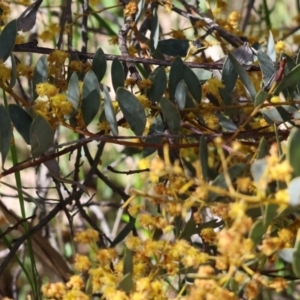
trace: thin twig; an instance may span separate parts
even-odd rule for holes
[[[172,62],[171,60],[155,59],[151,59],[139,57],[122,56],[106,54],[106,60],[111,61],[116,58],[123,62],[132,63],[137,63],[150,64],[162,66],[171,66]],[[56,49],[43,47],[38,47],[28,43],[24,44],[19,44],[15,45],[13,52],[27,52],[43,54],[50,54]],[[208,70],[223,70],[223,63],[203,63],[189,62],[185,62],[185,65],[191,68],[200,68]],[[79,51],[65,51],[70,54],[73,55],[77,54],[80,59],[93,59],[95,53],[83,53]],[[253,71],[260,71],[260,67],[257,65],[243,65],[246,71],[252,72]]]

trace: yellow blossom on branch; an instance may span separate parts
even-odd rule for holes
[[[39,36],[44,42],[48,41],[52,41],[51,40],[56,37],[55,36],[59,34],[60,30],[60,26],[57,24],[53,23],[49,25]]]
[[[37,84],[36,89],[37,94],[41,97],[45,96],[49,97],[53,97],[54,96],[59,92],[56,86],[53,85],[49,83],[45,82],[46,83],[41,83]]]
[[[93,242],[97,242],[99,239],[99,232],[93,229],[86,229],[88,230],[76,233],[74,240],[79,243],[84,244],[89,244]]]
[[[137,6],[136,1],[130,1],[126,6],[124,10],[124,14],[125,16],[129,16],[134,15],[137,11]]]
[[[91,263],[89,257],[84,255],[76,254],[74,264],[75,269],[80,272],[89,270],[91,266]]]

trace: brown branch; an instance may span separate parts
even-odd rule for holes
[[[17,171],[21,171],[30,167],[35,167],[40,165],[40,164],[68,153],[73,151],[80,147],[85,145],[90,142],[95,141],[102,141],[106,143],[116,144],[131,147],[144,147],[160,149],[164,147],[164,143],[157,144],[151,143],[137,142],[133,142],[125,141],[125,139],[144,139],[148,137],[153,137],[152,135],[148,136],[145,136],[122,136],[118,137],[106,136],[96,136],[92,138],[84,139],[77,141],[76,144],[66,148],[58,152],[47,155],[41,156],[40,158],[27,160],[24,162],[16,165],[9,169],[3,171],[0,175],[0,179],[3,177],[13,173]],[[202,135],[209,138],[222,137],[226,140],[232,138],[232,132],[224,132],[208,133],[210,134],[204,133],[193,134],[189,135],[174,135],[164,134],[156,135],[156,137],[173,138],[185,138],[189,137],[200,138]],[[269,137],[274,137],[274,132],[262,132],[250,130],[251,131],[243,131],[238,133],[238,136],[235,136],[236,139],[254,138]],[[185,143],[168,144],[170,149],[193,148],[199,147],[199,142],[187,144]],[[281,130],[277,133],[285,139],[289,135],[290,131],[288,130]]]
[[[130,175],[139,173],[148,172],[151,170],[148,168],[140,170],[136,170],[124,171],[119,171],[114,169],[113,167],[109,166],[108,165],[107,170],[108,170],[112,172],[117,174],[121,174]]]
[[[153,59],[138,57],[123,56],[106,54],[106,59],[111,61],[117,58],[121,61],[131,63],[137,63],[150,64],[162,66],[171,66],[172,62],[171,60]],[[13,52],[27,52],[43,54],[48,55],[57,49],[42,47],[38,47],[31,43],[27,43],[25,44],[17,44],[14,48]],[[200,68],[208,70],[222,70],[223,66],[223,63],[203,63],[189,62],[185,62],[185,65],[191,68]],[[80,59],[93,59],[95,53],[85,53],[78,51],[65,51],[71,55],[76,53]],[[246,71],[260,71],[260,67],[257,65],[243,65]]]

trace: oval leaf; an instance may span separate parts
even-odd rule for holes
[[[152,44],[154,49],[156,49],[159,41],[159,23],[157,14],[157,10],[155,7],[152,12],[151,25],[151,33],[150,37],[151,43]]]
[[[103,86],[104,96],[104,108],[105,114],[107,121],[109,124],[111,129],[114,136],[118,136],[118,127],[115,113],[112,104],[109,92],[108,93],[108,89],[106,85]]]
[[[88,126],[91,122],[98,112],[100,105],[100,88],[98,80],[95,74],[92,70],[91,70],[86,73],[86,74],[84,78],[82,96],[81,108],[83,120],[85,125]]]
[[[259,182],[261,178],[265,173],[265,171],[267,167],[267,163],[265,158],[260,158],[262,159],[257,159],[256,162],[255,160],[251,166],[251,173],[254,180],[257,184]]]
[[[269,34],[269,35],[267,47],[267,53],[269,57],[270,57],[273,62],[277,61],[276,60],[276,52],[274,40],[273,35],[270,29]]]
[[[161,66],[154,70],[154,72],[148,78],[152,81],[152,85],[148,92],[148,97],[153,103],[157,102],[159,103],[166,89],[167,83],[167,78],[165,70],[165,68]]]
[[[295,249],[293,248],[285,248],[281,250],[280,250],[277,252],[280,258],[286,262],[291,263],[292,263],[293,257],[293,253],[294,255]]]
[[[100,48],[95,52],[92,64],[92,69],[96,75],[98,79],[98,80],[100,83],[105,74],[107,65],[105,54],[101,48]]]
[[[3,166],[10,147],[12,135],[12,129],[10,117],[7,111],[3,105],[1,103],[0,108],[0,148],[2,159],[2,164]]]
[[[291,72],[286,75],[285,76],[279,83],[275,89],[274,92],[274,94],[279,94],[283,89],[296,85],[298,82],[299,84],[300,72],[300,65],[298,65],[292,69]]]
[[[68,83],[67,98],[69,102],[71,102],[75,110],[77,110],[78,109],[80,97],[79,84],[78,76],[77,76],[76,72],[73,72]]]
[[[249,76],[243,67],[231,53],[228,53],[228,56],[231,61],[234,68],[238,74],[243,84],[248,92],[250,97],[253,102],[255,101],[256,93],[256,91],[252,81],[251,80]]]
[[[296,206],[300,205],[300,188],[299,190],[300,182],[300,177],[295,177],[297,178],[292,179],[288,186],[289,204],[292,206]]]
[[[132,131],[137,135],[141,135],[143,134],[146,123],[146,116],[145,111],[142,105],[139,101],[132,93],[127,90],[123,88],[118,88],[116,95],[122,112]]]
[[[10,104],[8,107],[8,111],[12,122],[16,129],[28,145],[30,145],[30,129],[32,122],[32,117],[23,109],[18,105],[14,104]]]
[[[232,63],[228,56],[226,58],[223,66],[222,75],[222,81],[225,87],[225,91],[229,94],[233,91],[233,89],[235,86],[238,76],[238,74],[234,68]]]
[[[263,80],[264,86],[268,84],[272,78],[275,73],[275,69],[274,64],[272,60],[269,56],[269,55],[265,53],[260,49],[257,52],[257,56],[258,60],[263,76]]]
[[[187,87],[184,80],[181,80],[178,84],[176,88],[175,95],[175,99],[177,103],[180,110],[183,110],[185,107],[187,92]]]
[[[13,50],[14,47],[17,34],[17,21],[13,20],[6,25],[1,33],[0,38],[0,46],[1,44],[0,51],[0,60],[5,61],[6,61],[9,56]]]
[[[92,70],[89,70],[86,74],[84,78],[82,93],[82,98],[84,98],[88,96],[91,92],[95,90],[100,93],[100,88],[99,83],[95,74]]]
[[[288,139],[287,146],[287,159],[289,163],[293,168],[293,177],[299,177],[300,175],[300,133],[299,129],[298,129],[294,127],[291,131],[291,132]]]
[[[89,93],[86,97],[82,99],[81,107],[82,115],[84,122],[84,123],[87,127],[92,121],[97,114],[100,107],[100,96],[99,91],[98,91],[95,89]]]
[[[254,106],[256,107],[263,103],[264,101],[268,99],[269,95],[266,91],[262,90],[260,90],[257,94],[255,98]]]
[[[269,146],[267,140],[263,137],[260,142],[258,148],[257,159],[261,159],[268,155],[269,153]]]
[[[183,73],[184,80],[188,88],[188,90],[193,97],[196,101],[198,103],[200,103],[202,95],[202,91],[200,82],[195,73],[188,67],[184,65],[184,75]]]
[[[111,75],[113,87],[115,91],[116,92],[119,87],[124,87],[125,77],[124,69],[122,64],[119,60],[118,58],[115,58],[112,63],[111,71]]]
[[[175,106],[171,101],[164,97],[161,100],[160,104],[162,111],[164,119],[167,124],[171,134],[176,135],[178,135],[179,134],[181,118],[180,119],[180,114],[178,110]]]
[[[42,116],[38,115],[33,121],[30,130],[30,135],[31,153],[33,158],[36,158],[43,154],[53,145],[54,133],[52,129],[49,124]]]
[[[176,57],[172,64],[170,68],[169,81],[169,90],[170,100],[174,101],[174,99],[176,88],[180,80],[184,79],[183,76],[184,65],[182,60],[180,57]]]
[[[264,225],[262,220],[257,220],[252,226],[250,231],[249,233],[249,237],[254,243],[256,245],[260,243],[264,234],[265,234],[266,228]]]
[[[159,41],[157,46],[157,50],[162,53],[169,56],[178,56],[185,57],[187,54],[189,47],[189,42],[188,40],[178,39],[168,39],[164,40],[161,40]]]

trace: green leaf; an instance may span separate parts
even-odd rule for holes
[[[232,181],[233,181],[238,177],[242,175],[245,170],[247,166],[247,165],[243,163],[239,163],[239,164],[234,165],[228,169],[228,174],[231,180]],[[227,184],[225,180],[224,173],[221,173],[213,180],[212,185],[215,186],[225,189],[229,188],[228,187]],[[220,195],[216,194],[218,193],[210,192],[208,197],[208,201],[211,202],[216,200]]]
[[[268,99],[269,95],[266,91],[262,90],[260,90],[257,94],[255,98],[254,107],[256,107],[263,103],[264,101]]]
[[[131,218],[130,220],[120,232],[112,242],[110,246],[110,247],[114,247],[115,246],[119,243],[125,239],[132,230],[134,228],[136,219],[135,218]]]
[[[45,153],[53,144],[54,137],[54,133],[52,129],[49,124],[42,116],[38,115],[33,121],[31,125],[30,131],[30,135],[31,153],[33,158],[37,158],[41,155]]]
[[[194,219],[194,217],[192,214],[190,218],[187,222],[180,234],[179,239],[183,239],[188,241],[189,242],[192,235],[196,234],[199,230],[197,229],[197,225]]]
[[[199,142],[199,152],[200,158],[199,156],[201,166],[202,176],[204,181],[208,181],[208,149],[206,139],[204,135],[202,135]]]
[[[251,80],[249,76],[243,67],[231,53],[228,53],[228,56],[231,61],[234,68],[238,74],[240,78],[240,79],[248,92],[250,97],[253,102],[255,101],[256,93],[256,91],[252,81]]]
[[[257,52],[257,56],[258,60],[263,76],[263,80],[264,86],[268,84],[275,73],[276,72],[273,61],[272,60],[269,56],[269,55],[265,53],[260,49]]]
[[[3,166],[7,155],[9,151],[12,137],[12,129],[11,122],[9,114],[5,108],[1,103],[0,106],[0,148],[2,159],[2,166]]]
[[[163,137],[154,136],[157,134],[163,134],[164,130],[164,127],[161,115],[157,115],[157,116],[154,121],[151,125],[149,131],[148,136],[145,140],[145,143],[150,144],[161,144],[163,139]],[[146,157],[150,155],[156,151],[157,150],[156,148],[144,147],[143,150],[143,157]]]
[[[161,40],[159,41],[157,46],[157,50],[162,53],[169,56],[178,56],[185,57],[189,48],[189,42],[188,40],[176,39],[167,39],[165,40]]]
[[[284,248],[278,251],[277,252],[277,253],[281,259],[288,263],[292,263],[293,259],[293,255],[295,251],[295,249],[293,248]]]
[[[138,10],[135,16],[135,23],[137,23],[143,11],[145,3],[145,0],[140,0],[138,3]]]
[[[296,61],[296,65],[299,65],[300,63],[300,48],[297,53]]]
[[[204,83],[205,82],[211,78],[212,78],[212,72],[204,69],[196,68],[192,68],[192,70],[195,74],[197,77],[199,81]]]
[[[127,274],[122,278],[117,287],[118,290],[122,290],[127,293],[129,293],[131,290],[133,286],[133,280],[132,276],[133,277],[132,273],[129,273]]]
[[[83,120],[85,125],[87,126],[90,124],[97,114],[99,110],[100,106],[100,95],[98,90],[94,89],[86,97],[82,99],[81,108]]]
[[[277,204],[267,204],[265,210],[263,221],[265,227],[266,229],[268,225],[269,226],[274,219],[277,214],[278,206]]]
[[[10,116],[10,118],[14,126],[19,133],[28,145],[30,145],[30,129],[32,122],[32,117],[23,109],[18,105],[14,104],[10,104],[8,107],[8,111]]]
[[[157,68],[150,74],[149,78],[152,82],[152,85],[148,92],[148,97],[151,101],[153,103],[157,102],[158,103],[159,103],[166,89],[167,83],[167,78],[165,70],[166,69],[162,66]]]
[[[264,225],[262,220],[257,220],[252,226],[250,231],[249,234],[249,238],[252,239],[252,240],[255,246],[261,242],[262,238],[266,231],[266,227]]]
[[[228,56],[226,58],[223,66],[222,73],[222,81],[225,86],[225,91],[229,94],[232,92],[235,86],[238,76],[238,74],[234,68],[232,63]],[[230,104],[229,102],[228,106]]]
[[[159,39],[159,23],[157,13],[157,8],[154,8],[152,12],[151,25],[151,31],[150,38],[154,49],[156,49],[158,45]]]
[[[267,140],[263,137],[260,142],[258,148],[257,159],[261,159],[268,155],[269,153],[269,146]]]
[[[14,47],[17,34],[17,20],[13,20],[7,24],[2,31],[0,37],[0,46],[1,44],[0,51],[0,59],[4,62],[6,61],[13,50]]]
[[[262,159],[258,159],[253,162],[250,169],[253,178],[256,183],[259,182],[262,177],[265,173],[266,167],[267,167],[267,163],[265,158],[260,158]]]
[[[300,277],[300,252],[299,241],[297,237],[296,243],[295,250],[293,254],[293,256],[292,267],[293,271],[297,277]],[[297,236],[299,236],[299,229],[298,232]]]
[[[284,89],[289,87],[294,86],[299,83],[300,73],[300,65],[298,65],[292,69],[290,73],[289,73],[281,80],[277,86],[274,91],[274,94],[278,94]]]
[[[45,82],[47,82],[48,74],[48,66],[47,57],[46,55],[42,55],[38,60],[34,70],[33,79],[33,100],[35,100],[38,96],[36,89],[37,84]]]
[[[79,84],[78,76],[77,76],[76,72],[73,72],[68,83],[67,97],[68,101],[72,103],[74,110],[77,111],[79,104],[80,97]]]
[[[276,52],[274,40],[273,35],[270,29],[269,34],[269,35],[267,47],[267,53],[269,57],[270,57],[273,62],[277,61],[276,60]]]
[[[187,95],[187,87],[184,80],[181,80],[178,84],[176,88],[175,95],[175,99],[177,103],[180,110],[183,110],[185,108],[185,104]]]
[[[219,86],[219,93],[221,98],[225,105],[231,105],[232,103],[232,98],[231,94],[230,94],[227,92],[226,91],[224,88],[220,88]]]
[[[102,49],[100,48],[95,52],[92,64],[92,69],[96,75],[99,83],[100,82],[101,82],[105,74],[107,66],[106,58],[104,53]]]
[[[125,77],[124,69],[122,64],[117,57],[113,60],[111,70],[111,75],[113,87],[116,93],[118,87],[124,87]]]
[[[268,123],[273,125],[274,122],[291,122],[292,124],[292,117],[288,111],[282,106],[278,106],[276,107],[272,107],[268,109],[262,109],[261,112]]]
[[[82,96],[81,108],[83,120],[85,125],[88,126],[97,114],[100,107],[100,89],[98,80],[95,74],[92,70],[89,70],[86,74],[84,78]]]
[[[202,90],[200,82],[196,75],[190,68],[185,65],[184,64],[183,71],[184,71],[183,76],[185,82],[188,88],[188,90],[193,97],[197,103],[200,103],[201,102],[202,94]]]
[[[235,123],[228,118],[223,115],[220,113],[215,113],[215,115],[219,120],[219,122],[223,129],[228,132],[234,132],[238,129]]]
[[[170,68],[169,79],[169,90],[170,100],[174,101],[174,99],[176,88],[180,80],[184,79],[183,77],[184,65],[182,60],[180,57],[176,57],[172,64]]]
[[[129,273],[132,274],[133,272],[133,251],[125,247],[124,263],[123,266],[123,275],[125,275]]]
[[[289,163],[293,168],[293,178],[295,177],[299,177],[300,175],[300,132],[298,128],[294,127],[291,131],[291,132],[288,138],[287,145],[287,159]]]
[[[178,110],[175,106],[171,101],[164,97],[161,100],[160,104],[162,111],[164,119],[164,120],[167,124],[171,134],[176,135],[178,135],[179,134],[181,118],[180,119],[180,114]]]
[[[118,136],[118,127],[116,117],[108,89],[106,85],[103,85],[104,97],[104,108],[105,114],[107,121],[109,124],[111,129],[114,136]]]
[[[298,177],[296,177],[291,180],[288,186],[289,204],[292,206],[296,206],[300,205],[300,188],[299,190],[300,182],[300,176]],[[298,163],[299,165],[299,162]]]
[[[146,116],[145,111],[142,105],[139,101],[132,93],[127,90],[123,88],[118,88],[117,91],[116,95],[122,112],[132,131],[138,136],[143,134],[146,123]]]

